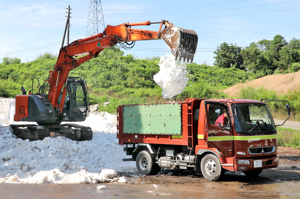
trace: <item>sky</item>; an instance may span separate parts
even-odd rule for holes
[[[289,42],[293,37],[300,39],[300,28],[298,20],[300,16],[300,0],[219,0],[201,1],[191,0],[187,1],[155,0],[149,2],[145,1],[121,0],[101,0],[105,25],[117,25],[128,22],[142,22],[146,21],[159,22],[163,19],[179,27],[196,31],[198,35],[198,45],[194,60],[198,64],[214,65],[214,51],[224,42],[237,45],[244,48],[253,42],[257,42],[264,39],[271,40],[277,35],[281,35]],[[8,1],[0,0],[0,64],[4,57],[20,58],[22,62],[29,62],[46,53],[57,55],[61,46],[66,20],[66,9],[70,4],[71,12],[70,42],[82,38],[86,38],[86,31],[90,4],[90,0],[12,0]],[[132,54],[135,58],[144,59],[164,56],[170,53],[167,45],[161,39],[151,41],[138,41],[131,50],[120,49],[126,54]],[[160,25],[136,27],[140,29],[158,30]],[[105,27],[101,27],[99,32],[103,31]]]

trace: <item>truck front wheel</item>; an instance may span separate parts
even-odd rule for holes
[[[201,171],[204,178],[210,181],[217,181],[222,175],[223,174],[221,165],[219,160],[216,156],[211,154],[208,154],[204,156],[201,161]]]
[[[143,175],[153,175],[157,174],[160,170],[160,167],[156,164],[148,151],[143,150],[138,153],[136,160],[136,166],[139,173]]]

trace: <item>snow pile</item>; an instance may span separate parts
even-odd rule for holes
[[[30,183],[34,184],[47,183],[90,183],[105,182],[113,180],[118,181],[116,172],[136,172],[135,162],[122,162],[122,158],[126,157],[123,146],[119,145],[116,136],[116,127],[115,116],[107,113],[103,113],[99,115],[90,115],[85,122],[81,123],[82,125],[91,126],[93,130],[94,134],[93,140],[79,142],[71,140],[65,137],[52,138],[48,137],[43,140],[35,141],[22,140],[15,137],[11,132],[10,127],[0,127],[0,183]],[[119,180],[124,181],[124,179]]]
[[[185,76],[188,74],[186,70],[186,64],[184,63],[177,62],[174,55],[170,54],[165,57],[166,56],[162,56],[159,63],[160,69],[159,73],[155,74],[153,78],[156,83],[163,89],[162,94],[164,99],[169,98],[171,98],[183,92],[188,82],[188,78]]]
[[[15,105],[15,99],[13,98],[0,98],[0,126],[2,126],[9,125],[13,120]]]

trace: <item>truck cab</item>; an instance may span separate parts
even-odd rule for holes
[[[260,174],[263,169],[276,167],[278,166],[277,147],[277,134],[273,118],[266,104],[260,101],[250,100],[228,100],[224,101],[218,100],[204,100],[202,103],[203,112],[201,113],[205,115],[205,120],[198,121],[198,125],[203,127],[198,132],[198,142],[195,153],[202,156],[206,153],[211,152],[219,159],[222,169],[232,171],[242,171],[247,175],[251,176]],[[217,122],[218,118],[225,114],[224,123],[223,125]],[[202,169],[208,169],[207,162],[206,167],[204,164]],[[210,172],[212,173],[216,171],[212,168]]]

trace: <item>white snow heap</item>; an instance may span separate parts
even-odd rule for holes
[[[48,137],[43,140],[33,141],[19,139],[14,136],[9,126],[0,126],[0,183],[28,183],[32,184],[49,183],[88,183],[107,182],[113,180],[118,181],[117,172],[136,172],[135,162],[122,162],[122,158],[128,158],[123,151],[123,146],[119,145],[116,136],[116,116],[106,113],[98,115],[91,114],[81,125],[90,126],[94,131],[93,139],[89,141],[73,141],[65,137],[52,138]]]
[[[177,62],[174,55],[170,54],[165,57],[166,56],[162,56],[159,63],[160,69],[160,70],[153,78],[156,83],[163,89],[162,94],[164,99],[169,98],[171,98],[183,92],[188,82],[186,67],[186,64],[184,63]]]
[[[5,126],[11,124],[9,123],[13,123],[13,118],[15,110],[15,99],[13,98],[1,98],[0,96],[0,126]]]

